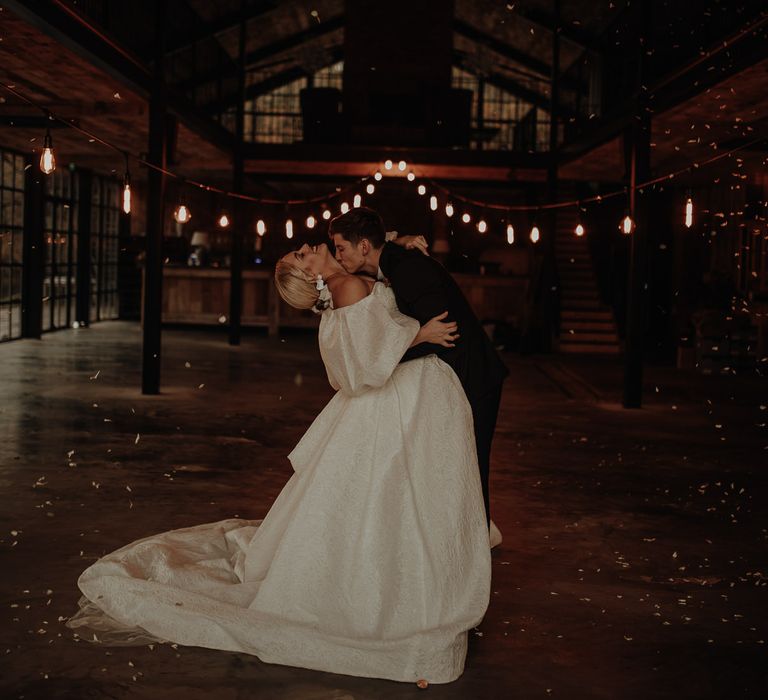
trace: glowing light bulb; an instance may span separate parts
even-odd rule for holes
[[[426,194],[426,188],[423,184],[418,186],[417,191],[420,196],[422,196]]]
[[[530,238],[531,242],[536,243],[540,240],[540,231],[537,225],[534,224],[530,232]]]
[[[40,170],[47,175],[54,171],[56,167],[56,163],[52,143],[52,139],[50,134],[50,130],[47,130],[44,142],[43,150],[40,159]]]
[[[381,181],[383,177],[382,173],[379,171],[377,171],[374,175],[374,179],[377,181]]]
[[[322,218],[325,220],[329,220],[330,219],[332,215],[330,210],[326,209],[325,209],[322,214]]]
[[[515,240],[515,234],[513,225],[508,224],[506,228],[507,238],[508,244],[512,245]]]
[[[353,207],[355,208],[359,208],[362,204],[362,199],[360,194],[356,194],[354,197],[353,202]]]
[[[386,170],[391,170],[393,166],[393,164],[392,160],[388,160],[390,159],[386,160],[384,166]]]
[[[287,219],[285,225],[285,234],[287,239],[292,239],[294,234],[293,233],[293,223],[291,219]]]
[[[314,216],[313,215],[309,215],[306,220],[306,224],[307,228],[312,229],[314,228],[316,224],[316,220]]]
[[[131,214],[131,197],[132,197],[130,185],[126,178],[122,194],[122,209],[125,214]]]
[[[125,152],[125,170],[123,180],[123,188],[121,200],[121,207],[123,212],[127,215],[131,213],[131,203],[132,196],[130,184],[130,176],[128,158],[128,154]]]
[[[366,192],[370,195],[374,194],[375,190],[375,186],[373,183],[369,183],[366,188]]]
[[[484,220],[480,220],[477,225],[477,230],[478,228],[479,233],[485,233],[487,230],[487,225],[485,221]]]
[[[575,235],[578,237],[582,237],[584,235],[585,231],[584,226],[579,222],[576,226],[574,230]]]
[[[684,223],[686,228],[691,228],[693,223],[693,206],[692,197],[688,196],[686,201],[685,210],[685,219]]]
[[[56,166],[54,154],[52,148],[46,147],[43,152],[41,156],[40,165],[41,170],[46,174],[49,174],[54,171]]]
[[[349,204],[346,202],[342,202],[340,208],[341,213],[344,214],[348,212],[349,210]]]
[[[191,218],[191,213],[188,207],[184,204],[180,204],[177,208],[174,213],[174,217],[177,222],[181,224],[187,223]]]
[[[469,213],[464,213],[462,216],[462,220],[464,223],[468,223],[471,221],[471,217]]]
[[[266,226],[264,221],[260,219],[260,220],[257,221],[256,228],[257,233],[261,238],[266,232]]]
[[[222,228],[227,228],[230,223],[230,219],[226,213],[222,213],[217,221],[218,226]]]
[[[453,216],[454,212],[454,208],[452,204],[448,203],[449,204],[446,204],[445,210],[446,216],[451,217]]]
[[[436,211],[438,207],[438,204],[437,197],[433,195],[433,196],[430,197],[430,208],[432,211]]]
[[[415,175],[413,172],[409,172],[406,177],[407,177],[407,180],[412,182],[413,181],[415,180]]]
[[[622,232],[626,235],[631,234],[634,227],[634,223],[631,217],[628,214],[623,218],[621,226]]]
[[[398,169],[402,172],[406,171],[407,165],[406,161],[402,160],[398,162]]]

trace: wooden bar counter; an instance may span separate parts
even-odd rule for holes
[[[230,270],[225,268],[199,268],[166,266],[163,272],[162,322],[171,324],[222,325],[228,323],[230,279]],[[271,334],[276,334],[279,327],[317,327],[320,318],[311,312],[295,310],[280,300],[273,282],[273,271],[269,269],[245,269],[243,273],[243,297],[241,322],[244,327],[267,327]]]
[[[228,323],[230,271],[224,268],[195,268],[180,266],[166,266],[163,273],[163,292],[162,321],[169,324],[222,325]],[[279,328],[310,328],[319,325],[319,316],[309,311],[294,310],[280,299],[273,282],[273,271],[269,269],[248,269],[243,271],[243,290],[242,323],[243,327],[267,327],[271,334],[276,334]],[[529,280],[527,276],[491,276],[455,273],[454,277],[481,321],[501,321],[517,327],[524,315]]]

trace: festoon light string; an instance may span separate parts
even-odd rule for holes
[[[285,237],[291,239],[294,235],[294,217],[289,208],[320,206],[320,217],[326,221],[333,216],[328,204],[335,200],[342,200],[339,209],[342,213],[362,205],[362,190],[371,196],[386,172],[415,183],[417,194],[426,197],[431,211],[437,211],[442,198],[446,217],[452,218],[460,204],[462,223],[469,224],[473,218],[468,209],[505,213],[501,223],[506,232],[506,240],[511,246],[515,241],[515,230],[510,218],[513,212],[534,212],[528,239],[535,244],[542,238],[538,213],[575,207],[578,214],[578,222],[574,230],[576,236],[583,236],[585,232],[582,214],[585,205],[623,196],[629,200],[630,188],[625,186],[609,192],[573,200],[527,204],[504,204],[484,201],[456,193],[432,178],[418,173],[418,169],[409,168],[407,161],[386,159],[380,168],[344,188],[335,188],[332,192],[308,198],[281,199],[255,196],[231,191],[181,175],[167,168],[161,167],[138,155],[132,154],[74,122],[59,116],[17,90],[15,85],[1,84],[2,88],[24,102],[42,111],[49,120],[57,121],[123,156],[125,164],[120,206],[126,214],[130,213],[132,196],[129,166],[130,158],[144,166],[155,170],[185,185],[207,191],[220,196],[266,206],[284,207],[286,211],[285,222]],[[766,139],[761,135],[730,149],[684,167],[635,185],[635,190],[640,191],[719,161]],[[48,126],[40,159],[41,170],[48,175],[55,170],[55,158],[50,130]],[[188,207],[181,199],[173,213],[178,223],[186,223],[192,217]],[[693,219],[693,201],[690,187],[686,193],[684,225],[690,229]],[[632,234],[634,224],[627,209],[620,225],[623,234]],[[225,229],[232,221],[224,207],[217,218],[218,225]],[[476,228],[481,235],[489,231],[486,217],[482,215],[477,218]],[[308,229],[313,229],[319,219],[310,211],[304,222]],[[262,237],[267,232],[264,218],[259,218],[256,224],[256,233]]]

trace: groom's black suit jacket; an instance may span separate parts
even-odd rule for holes
[[[447,311],[449,320],[456,321],[460,337],[453,348],[427,343],[423,343],[409,349],[403,357],[404,361],[434,353],[451,366],[461,382],[467,396],[474,409],[474,404],[493,392],[497,392],[508,371],[454,279],[440,263],[416,250],[407,250],[393,243],[386,243],[381,252],[379,266],[384,276],[388,279],[401,312],[416,319],[423,325],[433,317]]]

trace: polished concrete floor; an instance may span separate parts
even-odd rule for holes
[[[648,368],[645,408],[629,411],[619,408],[621,368],[613,361],[508,355],[511,372],[503,398],[492,466],[492,511],[505,539],[493,556],[492,600],[484,622],[473,634],[465,674],[456,683],[420,690],[414,685],[336,675],[265,664],[254,657],[197,648],[104,648],[76,641],[63,623],[76,607],[78,573],[95,558],[127,542],[158,531],[235,516],[262,517],[291,473],[286,455],[331,394],[311,335],[247,336],[240,348],[228,348],[222,333],[174,330],[164,333],[163,394],[151,398],[140,395],[140,330],[132,323],[108,323],[0,346],[1,615],[0,620],[0,698],[255,698],[307,700],[416,697],[425,692],[436,698],[768,698],[768,547],[768,383],[760,376],[707,377],[666,368]]]

